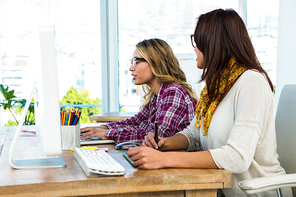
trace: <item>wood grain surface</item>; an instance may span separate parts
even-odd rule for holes
[[[87,177],[74,158],[72,151],[63,151],[62,157],[68,165],[63,168],[41,169],[36,169],[16,170],[11,167],[9,161],[9,150],[13,136],[14,131],[10,130],[5,135],[2,128],[0,136],[5,136],[4,143],[0,159],[0,196],[86,196],[90,195],[103,197],[118,196],[128,196],[132,197],[139,196],[185,196],[189,197],[198,196],[216,196],[216,192],[217,188],[226,188],[231,187],[232,181],[232,177],[231,173],[225,170],[213,169],[178,169],[140,170],[131,166],[123,156],[124,150],[114,150],[114,144],[98,145],[98,147],[108,147],[110,155],[118,161],[126,170],[125,176],[115,176]],[[31,140],[22,138],[18,144],[18,151],[15,157],[22,157],[26,158],[35,156],[38,148],[35,143],[27,142]]]

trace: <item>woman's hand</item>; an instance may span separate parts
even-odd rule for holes
[[[104,126],[94,127],[86,127],[81,129],[80,131],[81,133],[85,133],[85,134],[81,136],[82,141],[83,140],[93,137],[97,137],[103,139],[107,139],[106,134],[106,133],[108,129],[108,127],[107,127],[103,125]]]
[[[142,144],[142,146],[149,147],[157,149],[163,146],[165,142],[165,139],[160,137],[158,137],[158,144],[156,144],[155,139],[154,141],[155,133],[153,132],[149,132],[148,135],[146,135]]]
[[[104,125],[100,125],[102,126],[90,127],[81,128],[80,131],[81,133],[90,131],[94,130],[98,128],[101,129],[108,130],[108,127]]]
[[[152,148],[146,147],[133,147],[135,148],[130,148],[127,153],[131,160],[134,161],[133,165],[138,167],[140,169],[158,169],[166,167],[165,164],[166,159],[165,159],[164,155],[166,154],[163,152],[161,152]]]

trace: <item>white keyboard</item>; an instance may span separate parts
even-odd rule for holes
[[[94,175],[94,174],[101,175],[123,175],[125,174],[125,170],[114,158],[104,151],[100,151],[88,150],[80,149],[75,147],[74,150],[74,157],[77,161],[87,176]]]

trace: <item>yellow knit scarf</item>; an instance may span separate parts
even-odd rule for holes
[[[240,66],[236,63],[235,59],[231,58],[229,65],[231,70],[229,76],[228,83],[226,78],[227,74],[226,68],[222,73],[222,75],[220,80],[219,89],[219,93],[217,97],[213,100],[209,99],[207,90],[207,86],[204,87],[200,94],[200,98],[198,102],[197,102],[195,114],[197,115],[196,117],[196,121],[195,125],[199,130],[202,123],[202,119],[204,116],[203,123],[203,136],[207,135],[208,128],[213,114],[219,103],[221,98],[225,92],[230,87],[232,87],[238,77],[242,74],[243,74],[246,69]]]

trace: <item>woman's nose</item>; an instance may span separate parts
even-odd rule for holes
[[[133,71],[134,69],[133,65],[132,64],[129,68],[129,71]]]

